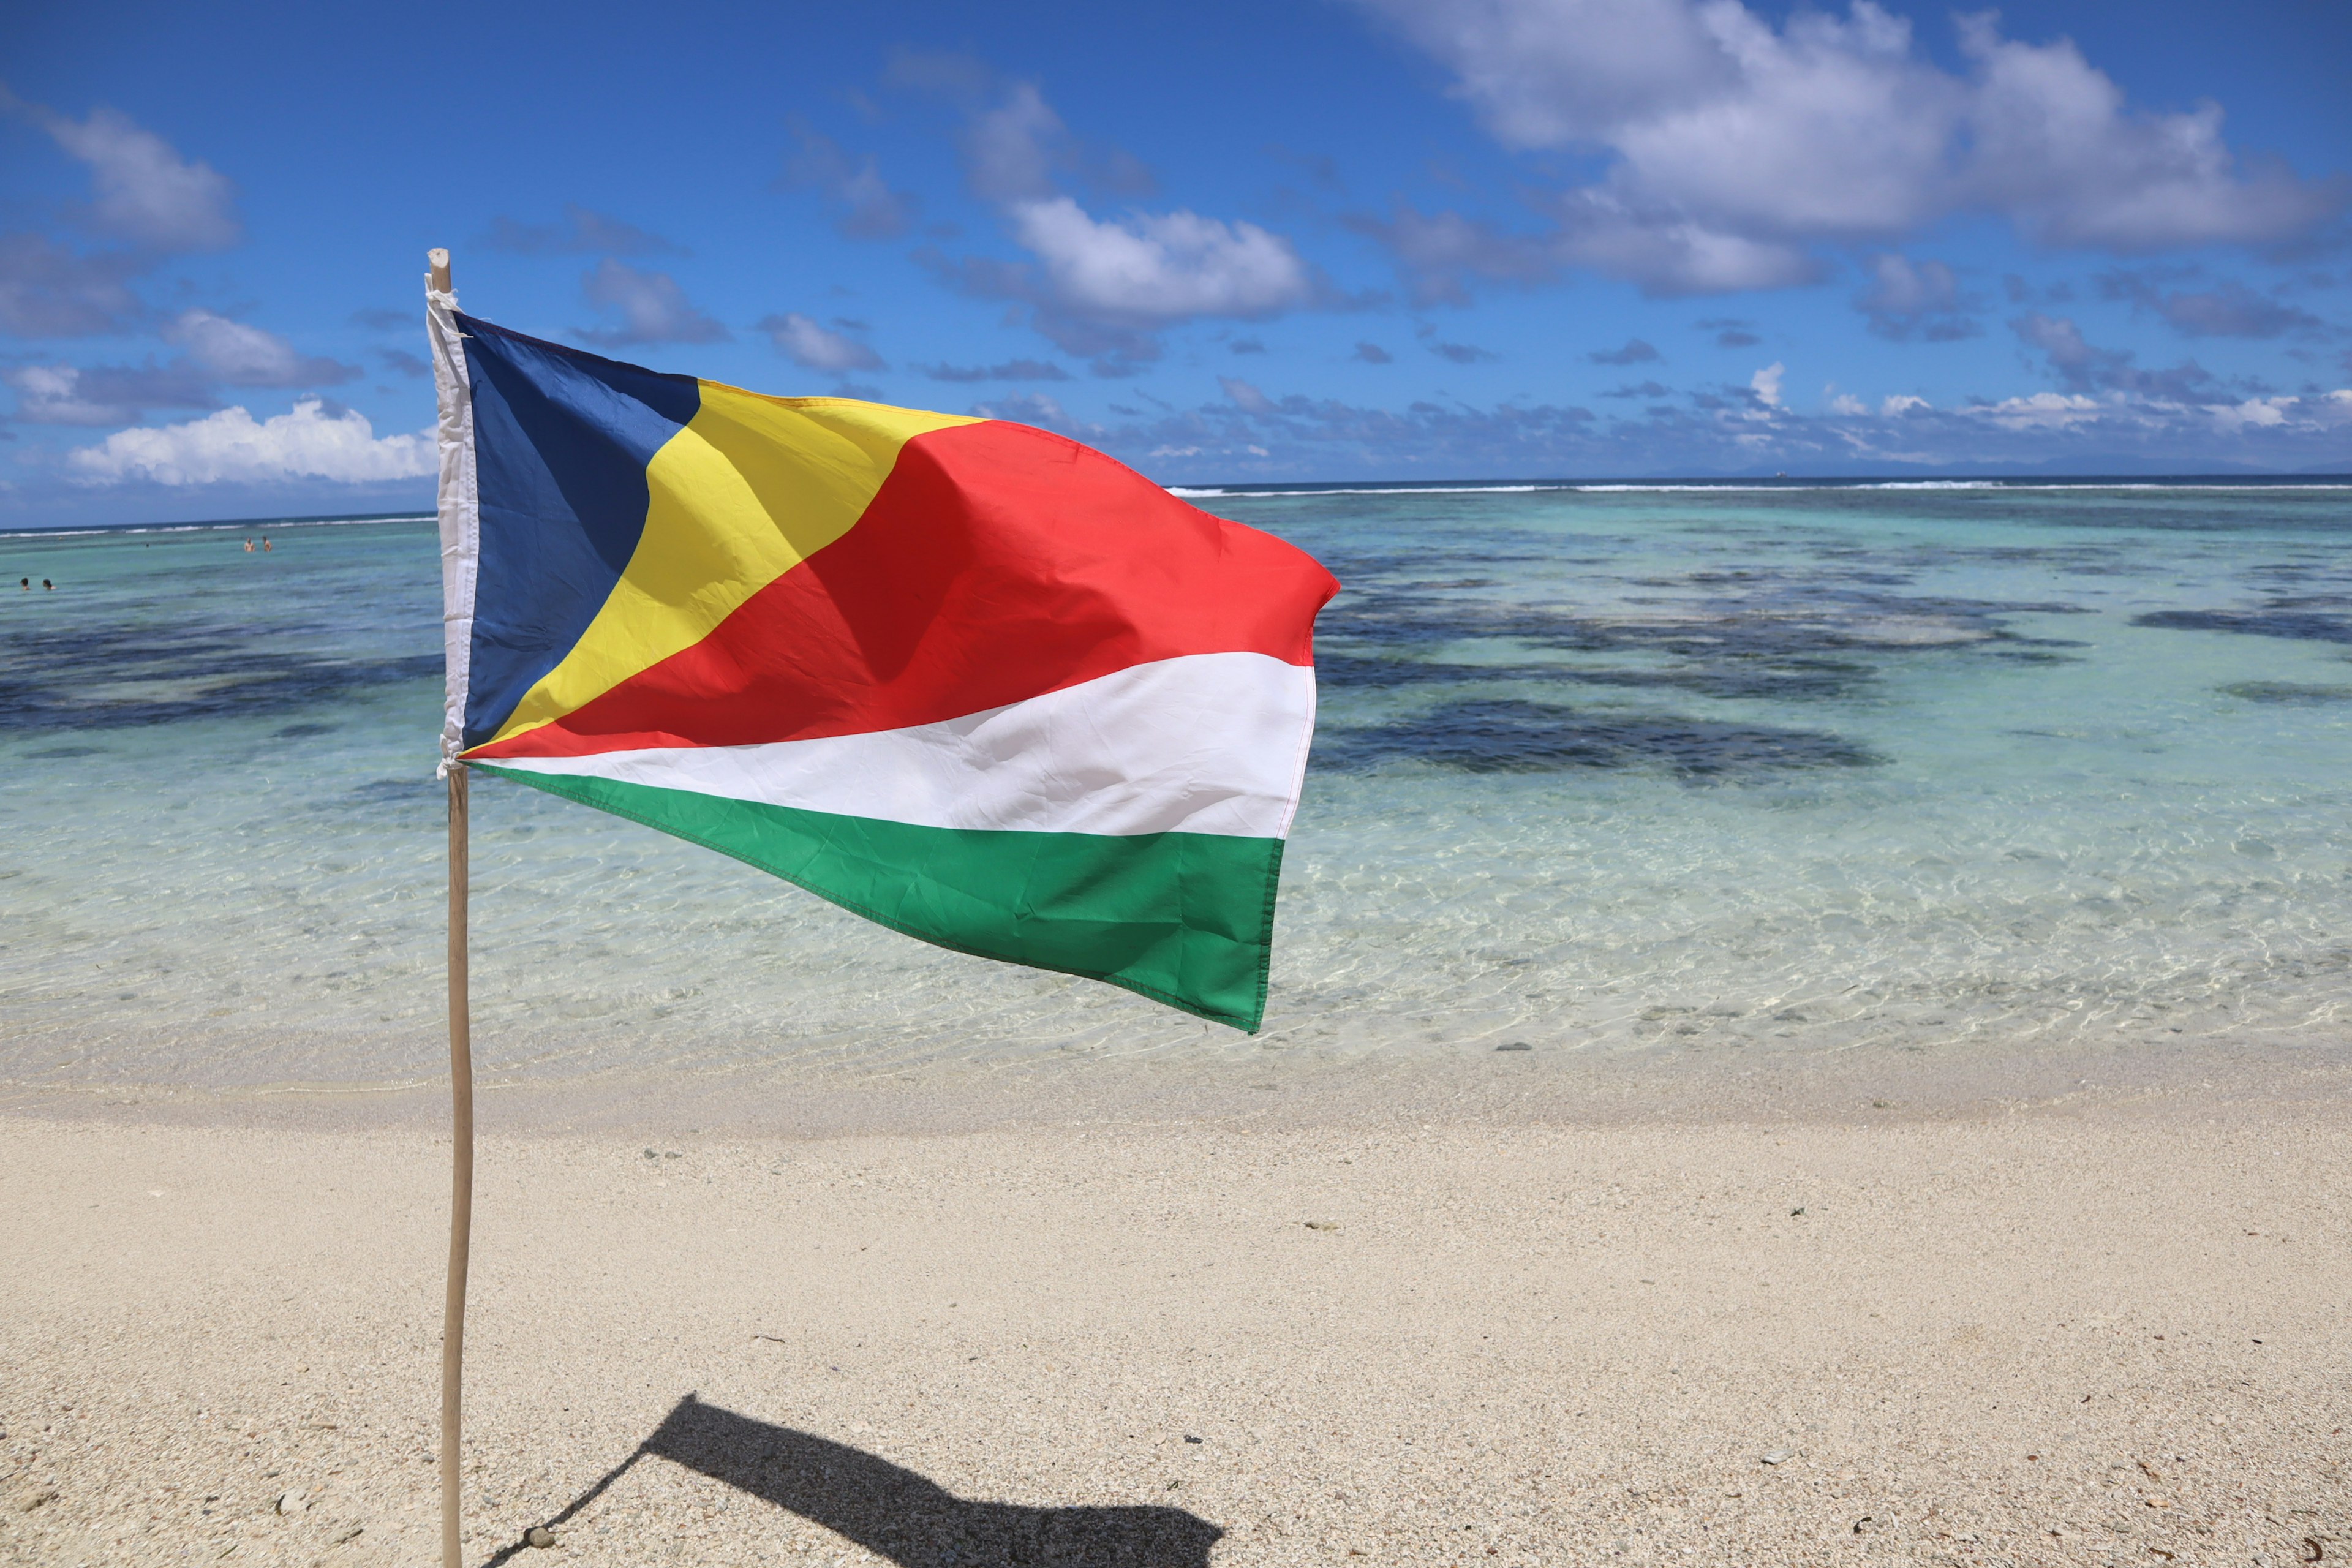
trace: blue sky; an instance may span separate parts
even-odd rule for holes
[[[2351,11],[2316,0],[2021,6],[1998,15],[1889,5],[1806,10],[1725,0],[1359,0],[1144,7],[1031,4],[979,23],[971,6],[478,5],[445,23],[410,8],[100,4],[1,16],[0,525],[373,510],[430,500],[419,284],[425,248],[450,245],[466,308],[520,330],[763,391],[850,395],[1043,423],[1102,447],[1165,482],[2135,468],[2352,468]]]

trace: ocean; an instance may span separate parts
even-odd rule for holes
[[[1319,732],[1286,867],[1266,1030],[1250,1038],[1100,985],[933,951],[711,853],[496,779],[474,784],[473,957],[476,1057],[487,1081],[557,1083],[614,1071],[828,1068],[882,1078],[1060,1060],[1322,1062],[1530,1050],[1706,1061],[1871,1053],[2166,1051],[2210,1038],[2341,1044],[2352,984],[2352,489],[2318,484],[1929,485],[1354,487],[1179,492],[1313,551],[1346,585],[1319,626]],[[431,521],[355,522],[257,524],[0,536],[0,1083],[23,1091],[161,1084],[236,1092],[425,1084],[445,1070],[437,553]]]

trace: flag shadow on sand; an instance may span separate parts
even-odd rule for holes
[[[817,1523],[886,1559],[912,1568],[952,1563],[963,1568],[1035,1563],[1072,1568],[1206,1568],[1223,1529],[1183,1510],[1150,1506],[1041,1508],[961,1499],[923,1476],[855,1447],[709,1405],[689,1393],[635,1451],[547,1523],[559,1529],[583,1510],[642,1458],[657,1457],[685,1466]],[[528,1549],[519,1542],[492,1556],[487,1568],[497,1568]]]

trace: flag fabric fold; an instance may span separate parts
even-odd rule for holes
[[[431,311],[441,397],[442,523],[448,673],[443,758],[625,816],[728,854],[897,931],[973,954],[1099,979],[1251,1032],[1264,1016],[1276,882],[1315,722],[1312,623],[1339,584],[1310,556],[1271,536],[1202,511],[1097,451],[1034,427],[835,398],[779,398],[607,360],[475,321],[437,295]]]

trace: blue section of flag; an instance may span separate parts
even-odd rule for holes
[[[579,640],[625,571],[645,526],[650,500],[646,468],[653,455],[695,416],[701,398],[693,377],[661,374],[514,333],[460,314],[474,406],[481,540],[464,742],[468,747],[487,742],[525,695]]]

